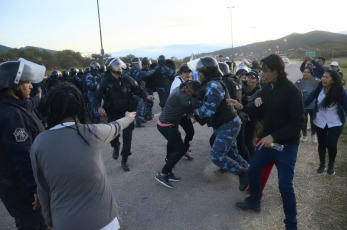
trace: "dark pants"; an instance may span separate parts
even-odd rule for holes
[[[239,154],[241,155],[243,159],[245,159],[249,164],[250,162],[250,154],[247,147],[246,148],[245,139],[245,124],[243,121],[241,124],[241,127],[238,135],[236,139],[237,141],[237,146]]]
[[[317,134],[318,144],[318,150],[320,162],[321,165],[325,165],[326,151],[326,149],[328,149],[329,159],[329,165],[333,166],[334,164],[337,152],[337,145],[339,137],[343,129],[343,126],[338,126],[329,128],[326,125],[324,129],[322,129],[316,126],[314,126],[315,129]]]
[[[260,150],[256,150],[254,156],[250,165],[248,169],[248,174],[250,190],[251,193],[249,198],[247,199],[250,206],[256,207],[260,207],[261,191],[261,177],[263,170],[270,162],[275,161],[278,171],[279,189],[282,197],[284,213],[285,213],[285,218],[284,222],[287,229],[297,229],[297,221],[296,217],[297,213],[296,208],[296,201],[293,184],[294,170],[297,157],[298,146],[292,145],[284,145],[284,148],[282,152],[269,148],[264,147]]]
[[[123,144],[121,152],[122,158],[126,160],[131,153],[132,131],[133,133],[134,127],[134,123],[131,123],[128,127],[123,130]],[[119,135],[113,139],[110,143],[113,148],[119,148],[120,144],[119,139],[120,135]],[[125,116],[123,115],[125,114],[118,114],[120,115],[109,116],[108,118],[108,122],[111,122],[119,119]]]
[[[184,145],[186,149],[186,151],[188,150],[190,146],[190,143],[193,139],[193,135],[194,137],[195,132],[191,119],[187,116],[189,115],[185,115],[182,119],[180,123],[181,128],[182,127],[186,134],[184,140]]]
[[[157,127],[159,131],[164,137],[168,142],[167,143],[167,159],[166,163],[162,169],[162,173],[165,174],[171,173],[173,168],[178,161],[182,158],[186,152],[186,149],[177,126],[172,126],[164,127],[157,125]]]
[[[145,102],[144,111],[144,116],[151,116],[152,114],[153,101],[146,100]],[[145,91],[149,94],[147,95],[152,95],[153,97],[153,90],[146,88],[145,87]]]
[[[315,135],[316,133],[314,126],[312,117],[313,111],[312,109],[305,109],[305,121],[304,126],[302,130],[303,136],[307,136],[307,129],[308,117],[308,113],[310,116],[311,132],[311,135]]]
[[[19,230],[42,230],[47,229],[45,222],[40,210],[34,211],[32,204],[34,201],[34,197],[33,193],[29,191],[19,192],[18,188],[0,183],[0,198],[9,213],[15,220],[16,225]]]
[[[250,159],[252,159],[255,151],[254,139],[255,135],[255,131],[257,120],[253,118],[252,118],[246,123],[244,133],[245,145],[249,152]]]
[[[167,88],[163,87],[159,88],[156,88],[156,90],[158,94],[159,99],[159,103],[161,103],[163,101],[165,92]]]

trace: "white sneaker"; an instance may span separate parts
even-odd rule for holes
[[[301,141],[306,142],[307,140],[307,136],[302,136],[300,139]]]
[[[317,140],[316,135],[312,135],[311,138],[313,143],[317,143]]]

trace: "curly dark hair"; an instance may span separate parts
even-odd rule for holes
[[[343,90],[343,85],[341,79],[339,75],[336,71],[330,70],[328,70],[324,73],[327,73],[332,77],[333,81],[333,83],[327,94],[325,98],[321,103],[320,106],[325,109],[336,103],[340,103],[342,102],[343,94],[344,88]],[[315,98],[317,98],[323,87],[322,84],[322,82],[320,82],[317,86],[316,91]]]

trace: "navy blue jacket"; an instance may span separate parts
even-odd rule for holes
[[[0,176],[9,177],[17,177],[25,184],[27,188],[36,193],[36,185],[33,174],[32,169],[30,155],[30,148],[35,138],[44,128],[42,124],[39,128],[30,116],[26,112],[19,108],[19,107],[23,108],[31,114],[33,114],[34,108],[39,104],[39,97],[34,97],[25,101],[21,101],[2,93],[0,96]]]
[[[324,67],[322,66],[317,62],[313,60],[312,59],[313,69],[314,75],[312,76],[320,79],[321,79],[323,74],[324,74],[325,71],[329,69],[329,68],[324,66]],[[305,63],[303,62],[300,67],[301,72],[303,72],[305,68]]]
[[[343,125],[346,121],[347,107],[347,94],[346,90],[343,90],[343,94],[342,103],[337,103],[338,109],[338,115]],[[315,97],[317,89],[320,90],[322,89],[316,88],[315,89],[311,91],[311,92],[304,102],[305,107],[306,106],[310,104],[314,99],[318,99]],[[317,100],[316,100],[312,116],[312,120],[314,120],[318,111],[318,104]]]

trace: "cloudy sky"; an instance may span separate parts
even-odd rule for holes
[[[275,0],[181,0],[99,0],[103,41],[103,45],[106,53],[116,52],[124,50],[150,47],[154,50],[162,46],[178,44],[231,44],[231,24],[233,33],[234,46],[248,44],[254,42],[276,39],[292,33],[304,33],[314,30],[321,30],[333,32],[347,31],[346,17],[347,1],[343,0],[335,0],[333,5],[328,1],[292,0],[283,1]],[[0,0],[1,33],[0,44],[15,48],[23,47],[28,45],[57,50],[70,49],[84,53],[100,53],[100,41],[97,8],[97,0]],[[194,50],[186,50],[189,56]]]

